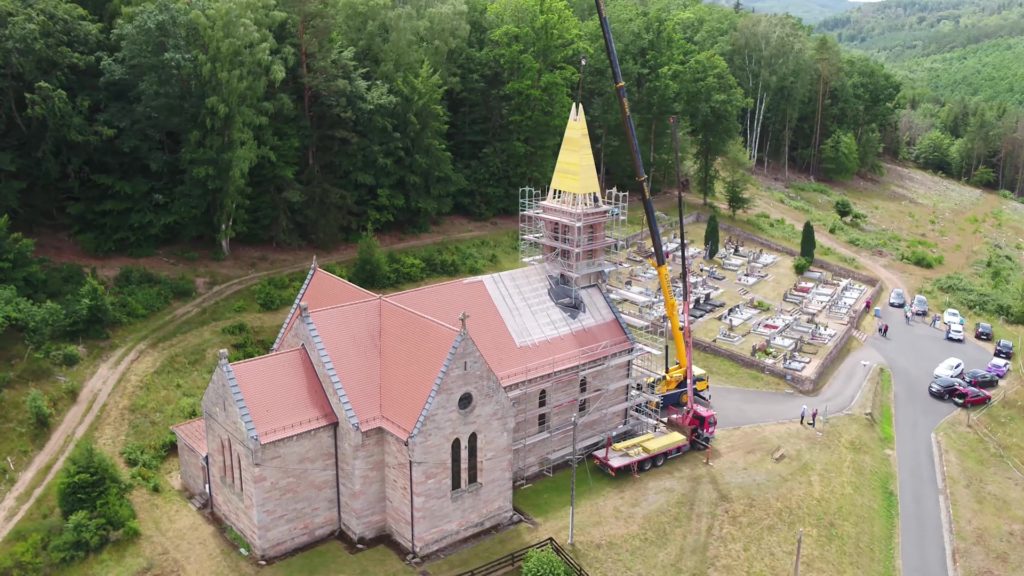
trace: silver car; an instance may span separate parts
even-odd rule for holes
[[[925,296],[919,294],[914,297],[911,307],[911,310],[914,315],[925,316],[928,314],[928,302]]]
[[[903,308],[906,304],[906,298],[904,292],[901,288],[895,288],[891,291],[888,302],[890,307]]]

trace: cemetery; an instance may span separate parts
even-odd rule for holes
[[[820,261],[803,275],[797,275],[792,264],[796,255],[792,250],[741,231],[723,227],[724,243],[711,259],[704,248],[690,240],[703,232],[703,226],[692,226],[687,241],[680,242],[678,228],[666,230],[664,246],[672,270],[673,288],[683,314],[681,274],[684,250],[690,289],[689,313],[695,349],[717,354],[778,377],[803,391],[814,390],[818,379],[837,356],[854,330],[859,316],[869,310],[868,301],[877,300],[878,280]],[[665,346],[666,321],[656,273],[641,251],[645,241],[638,237],[615,256],[608,278],[608,294],[638,341],[649,353],[650,371],[656,372],[672,349]]]

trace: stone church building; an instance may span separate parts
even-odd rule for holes
[[[258,557],[275,557],[340,532],[357,541],[386,535],[410,552],[422,556],[511,519],[513,485],[568,460],[574,424],[580,446],[592,445],[621,430],[629,414],[629,369],[635,342],[600,286],[590,283],[596,251],[607,244],[596,215],[602,211],[591,149],[577,143],[588,136],[581,106],[574,106],[565,134],[578,144],[570,151],[563,142],[551,191],[538,210],[552,210],[565,228],[545,245],[564,261],[559,271],[541,264],[501,273],[446,282],[383,296],[362,289],[313,265],[268,355],[231,363],[223,349],[202,401],[202,417],[174,426],[184,489],[247,539]],[[579,253],[586,267],[578,274],[563,265]],[[575,223],[565,214],[575,206],[586,215]],[[572,298],[565,299],[567,277]]]

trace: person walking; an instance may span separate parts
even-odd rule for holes
[[[909,310],[905,312],[906,325],[910,325],[911,318],[911,314]]]
[[[883,324],[882,331],[882,333],[883,337],[887,338],[887,335],[889,327],[887,323],[885,324]]]
[[[883,333],[883,329],[884,323],[879,322],[881,323],[878,324],[878,328],[877,330],[879,335],[884,335]]]
[[[800,425],[804,425],[805,418],[807,414],[807,408],[806,404],[804,404],[801,409],[800,416]]]
[[[816,418],[818,414],[818,409],[816,408],[811,412],[811,417],[810,424],[812,428],[815,428],[816,424]]]

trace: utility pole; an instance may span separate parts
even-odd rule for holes
[[[569,529],[568,544],[573,546],[574,540],[574,516],[575,494],[577,456],[577,414],[572,415],[572,456],[571,469],[570,508]]]
[[[803,529],[802,531],[802,527],[799,531],[797,543],[796,558],[794,568],[794,576],[799,576],[800,566],[802,539]]]

